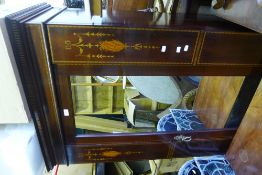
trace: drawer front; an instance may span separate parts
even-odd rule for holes
[[[202,44],[202,50],[200,56],[198,60],[198,64],[203,65],[209,65],[207,64],[216,65],[232,65],[255,66],[262,66],[262,35],[254,33],[247,33],[243,34],[239,33],[206,33],[204,37],[204,41]]]
[[[179,132],[168,132],[144,134],[134,134],[105,135],[101,137],[101,135],[91,135],[84,137],[79,137],[75,138],[74,143],[67,143],[66,148],[68,155],[69,163],[98,162],[134,160],[145,159],[149,160],[158,159],[169,159],[175,157],[182,157],[205,156],[217,154],[225,154],[237,129],[223,129],[221,130],[212,130],[188,132],[189,131]],[[188,140],[182,140],[184,139],[190,139]]]
[[[48,26],[48,32],[52,58],[52,62],[56,64],[90,64],[95,63],[102,64],[106,63],[123,64],[138,63],[153,64],[187,64],[189,65],[193,63],[196,42],[199,35],[198,31],[188,31],[165,29],[137,28],[111,27],[81,26],[49,25]]]

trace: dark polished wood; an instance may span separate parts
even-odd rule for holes
[[[58,94],[59,106],[59,112],[62,124],[64,129],[64,133],[65,139],[66,144],[70,143],[74,143],[75,141],[76,132],[74,115],[73,111],[73,103],[71,94],[70,81],[69,77],[67,76],[63,76],[56,74],[56,83],[58,88],[57,90]],[[69,111],[69,116],[64,116],[63,111],[64,109],[68,109]]]
[[[227,65],[244,65],[242,66],[251,65],[257,65],[257,66],[262,64],[262,35],[257,33],[248,33],[244,34],[238,33],[240,34],[234,33],[211,33],[207,32],[204,41],[202,51],[199,58],[198,64],[205,65],[220,65],[218,64]]]
[[[183,75],[187,75],[192,76],[190,75],[217,76],[234,76],[257,75],[262,75],[261,67],[244,66],[240,66],[236,69],[232,69],[232,66],[227,66],[223,65],[217,66],[193,66],[195,67],[190,66],[162,65],[161,64],[155,65],[141,64],[143,63],[135,64],[122,65],[118,64],[106,64],[106,63],[102,65],[100,64],[86,64],[62,65],[58,65],[60,66],[54,65],[54,66],[59,74],[70,75],[68,74],[75,75],[102,75],[100,76],[109,75],[141,75],[139,76],[146,75],[164,75],[162,76],[168,75],[172,76]]]
[[[56,86],[58,90],[60,113],[66,141],[69,163],[112,161],[120,161],[130,159],[150,159],[221,154],[225,153],[234,134],[234,130],[231,132],[225,129],[217,130],[208,130],[200,133],[196,132],[187,133],[181,132],[174,133],[169,135],[160,133],[128,134],[117,134],[109,135],[105,134],[77,136],[75,129],[74,111],[72,101],[70,82],[69,77],[75,75],[119,75],[123,76],[128,75],[238,75],[261,74],[260,67],[260,63],[245,64],[248,59],[244,58],[238,57],[242,53],[231,56],[233,60],[232,64],[228,64],[228,58],[218,58],[217,63],[211,64],[203,64],[202,59],[202,55],[216,49],[215,47],[208,48],[208,39],[209,34],[217,34],[216,39],[222,42],[220,36],[237,35],[240,42],[245,41],[246,36],[261,36],[254,32],[227,22],[219,20],[211,16],[200,17],[199,19],[188,17],[182,22],[173,21],[160,25],[152,22],[152,14],[140,15],[143,13],[119,12],[113,16],[103,16],[102,22],[94,25],[92,18],[80,19],[75,22],[67,22],[63,20],[64,16],[71,14],[73,19],[76,12],[85,16],[82,12],[76,10],[72,11],[68,10],[47,23],[51,60],[55,71],[56,79]],[[187,134],[194,139],[187,143],[182,142],[178,143],[172,140],[177,136],[188,136]],[[190,49],[184,53],[176,54],[176,47],[181,45],[183,51],[183,46],[188,44]],[[69,109],[69,116],[63,116],[63,109]],[[244,59],[243,63],[234,61],[235,55],[240,59]],[[167,46],[167,52],[161,53],[161,46]],[[227,42],[228,37],[224,37],[223,42]],[[223,45],[219,44],[219,48],[223,50]],[[238,44],[235,48],[241,48]],[[207,61],[213,62],[212,58]],[[204,134],[210,134],[209,137]],[[224,52],[225,55],[230,53]],[[258,51],[255,52],[259,55]]]
[[[165,158],[180,157],[203,156],[218,154],[224,154],[226,151],[235,133],[236,129],[229,129],[227,130],[214,130],[186,132],[155,133],[147,134],[149,133],[127,134],[106,134],[100,135],[103,137],[103,141],[99,139],[99,135],[84,135],[76,137],[76,143],[67,145],[68,156],[70,163],[93,162],[107,162],[129,160],[154,159]],[[192,141],[179,141],[174,138],[178,137],[182,137],[190,137]]]
[[[28,23],[27,28],[25,23],[50,9],[50,5],[42,4],[7,17],[6,21],[16,60],[29,104],[32,117],[36,127],[47,168],[51,169],[55,164],[111,161],[118,161],[130,159],[152,159],[219,154],[225,153],[237,129],[230,129],[210,130],[191,132],[157,133],[84,135],[80,137],[76,135],[70,84],[69,79],[70,75],[164,75],[168,76],[187,75],[261,75],[261,35],[252,31],[209,15],[196,16],[179,14],[168,15],[137,12],[121,12],[111,13],[104,11],[101,21],[96,20],[80,9],[68,9],[57,15],[53,15],[34,25]],[[69,109],[69,116],[63,116],[63,109]],[[181,45],[181,53],[176,53],[176,47]],[[161,46],[167,46],[166,52],[161,52]],[[168,16],[163,24],[160,20],[163,16]],[[189,50],[184,52],[183,47],[188,44]],[[82,32],[82,38],[78,36]],[[87,44],[90,40],[92,45]]]
[[[63,140],[63,135],[60,123],[56,101],[56,95],[54,90],[52,77],[50,77],[50,69],[48,59],[45,48],[45,40],[44,29],[41,24],[43,22],[48,19],[44,19],[41,21],[37,21],[35,20],[27,22],[26,26],[28,33],[27,32],[29,42],[31,46],[30,48],[31,52],[31,56],[36,60],[34,67],[40,71],[42,81],[41,83],[43,90],[47,107],[45,112],[47,113],[46,117],[48,122],[48,127],[52,145],[54,150],[55,158],[56,162],[65,163],[66,157]],[[53,16],[60,12],[63,9],[53,9],[46,13],[52,13],[47,15],[49,19],[51,14]]]
[[[131,63],[158,64],[163,64],[192,65],[194,54],[196,50],[196,43],[199,31],[180,31],[169,29],[160,29],[120,27],[98,27],[88,26],[48,25],[49,39],[52,56],[52,64],[64,64],[95,63],[99,64],[108,63],[127,64]],[[189,48],[187,52],[183,52],[183,48],[188,44]],[[179,45],[181,48],[181,53],[176,53],[176,49]],[[161,52],[161,47],[163,46],[167,47],[165,52]]]
[[[89,66],[93,69],[102,65],[101,69],[107,73],[112,74],[121,71],[122,74],[133,75],[142,69],[141,74],[152,74],[152,68],[156,74],[179,74],[183,75],[187,74],[210,75],[238,75],[261,74],[262,60],[262,35],[245,28],[222,20],[211,15],[198,15],[198,19],[191,15],[185,16],[181,14],[172,15],[166,14],[158,14],[139,12],[129,12],[117,11],[113,16],[104,12],[100,22],[98,22],[81,10],[66,10],[47,24],[52,63],[64,67],[68,70],[83,66]],[[165,21],[158,24],[159,20],[154,18],[158,15],[167,17]],[[166,52],[161,52],[162,46],[166,46]],[[188,52],[183,50],[187,44],[189,47]],[[106,71],[104,64],[108,68],[115,71]],[[181,47],[180,53],[177,53],[177,47]],[[71,16],[71,20],[65,20],[67,16]],[[96,69],[95,72],[101,72]]]
[[[48,124],[46,118],[46,112],[43,105],[44,104],[43,97],[40,93],[42,89],[39,83],[39,73],[35,73],[34,64],[30,56],[30,52],[29,47],[24,43],[28,43],[26,36],[26,29],[24,23],[25,22],[37,16],[50,9],[52,7],[46,3],[42,3],[28,8],[10,15],[6,17],[6,23],[11,43],[18,69],[21,79],[30,110],[31,115],[34,123],[39,140],[40,145],[46,166],[49,171],[56,164],[53,150],[48,130]]]

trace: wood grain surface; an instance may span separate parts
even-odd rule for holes
[[[85,17],[85,11],[68,9],[53,18],[40,22],[44,37],[39,30],[25,28],[25,22],[41,14],[51,7],[47,5],[42,5],[11,15],[7,21],[9,33],[16,60],[41,146],[47,168],[51,169],[56,164],[65,163],[66,159],[71,163],[82,162],[111,161],[119,161],[131,159],[150,159],[224,154],[227,150],[235,133],[236,129],[223,129],[188,132],[116,134],[87,135],[77,136],[75,130],[75,121],[73,117],[73,108],[69,78],[70,75],[238,75],[261,74],[261,36],[251,39],[245,35],[258,35],[251,31],[228,22],[219,20],[214,17],[207,18],[200,15],[190,18],[186,18],[178,14],[170,21],[162,24],[152,23],[153,14],[139,12],[131,13],[127,12],[114,14],[110,13],[101,18],[101,23]],[[237,164],[238,158],[232,160],[233,167],[240,167],[239,171],[254,171],[259,170],[260,146],[259,137],[259,109],[254,106],[254,120],[242,123],[249,127],[249,131],[245,131],[245,125],[241,128],[244,132],[237,135],[243,145],[233,149],[237,141],[233,143],[232,149],[238,152],[241,147],[246,151],[240,151],[240,160],[248,163],[247,170],[243,168],[241,163]],[[214,113],[212,106],[207,106],[219,121],[215,120],[210,124],[213,128],[222,126],[233,102],[234,94],[237,94],[236,87],[221,80],[217,80],[220,91],[204,88],[205,94],[200,98],[212,100],[218,108]],[[58,115],[52,110],[52,94],[47,88],[54,88],[58,102]],[[50,64],[44,59],[44,55],[40,51],[39,47],[43,47],[42,51],[47,50],[47,55],[51,55]],[[49,87],[47,79],[51,79],[49,73],[54,73],[54,85]],[[65,144],[60,147],[62,142],[57,140],[59,134],[63,136]],[[213,91],[220,94],[217,101],[212,95]],[[64,155],[62,148],[66,148],[66,156],[60,159],[59,153]],[[48,37],[47,42],[42,45],[39,41]],[[32,30],[31,35],[39,36],[33,39],[27,34]],[[189,45],[189,51],[184,51],[184,45]],[[210,57],[219,52],[214,49],[220,49],[218,57]],[[181,46],[181,53],[176,52],[177,46]],[[63,114],[64,109],[69,111],[69,116]],[[167,46],[166,52],[161,52],[163,46]],[[216,48],[214,41],[220,41]],[[61,128],[55,129],[61,122]],[[235,84],[242,84],[239,79]],[[247,119],[252,120],[251,113]],[[241,38],[235,39],[236,34]],[[55,119],[55,115],[61,117]],[[209,43],[209,46],[202,46]]]
[[[46,125],[49,127],[49,131],[51,132],[52,138],[50,138],[54,140],[47,142],[53,143],[55,151],[56,160],[59,162],[64,162],[65,158],[65,150],[63,146],[63,135],[61,131],[61,127],[59,123],[57,103],[56,102],[56,95],[54,91],[52,76],[50,73],[50,68],[48,65],[48,56],[46,55],[44,41],[44,34],[42,33],[42,29],[41,24],[34,24],[30,25],[27,25],[28,35],[28,40],[30,40],[30,44],[34,45],[34,47],[30,47],[31,51],[31,53],[35,59],[37,65],[43,65],[41,66],[36,66],[40,73],[42,82],[41,83],[43,90],[42,96],[43,95],[44,95],[45,103],[45,105],[48,109],[48,115],[46,115],[46,120],[50,121],[50,125]]]
[[[206,76],[201,80],[195,100],[194,109],[207,128],[223,128],[227,120],[231,110],[233,106],[242,84],[244,77],[236,77],[214,76],[216,77],[210,76]]]
[[[82,26],[63,26],[49,25],[49,35],[52,58],[52,62],[56,64],[67,63],[90,63],[96,63],[100,64],[107,63],[127,64],[132,63],[139,63],[160,64],[158,63],[166,64],[173,63],[181,65],[187,64],[192,64],[194,55],[196,41],[198,36],[198,31],[182,31],[159,29],[126,28],[116,27],[104,27]],[[186,45],[189,47],[187,52],[183,51],[183,50]],[[181,47],[181,52],[177,54],[177,47]],[[162,46],[167,47],[163,53]]]
[[[262,105],[261,101],[262,97],[262,81],[260,84],[250,105],[240,126],[233,140],[227,153],[227,156],[237,175],[262,175],[262,165],[261,161],[262,153],[262,116],[261,118],[262,112]]]
[[[25,26],[25,22],[32,19],[37,16],[49,10],[50,10],[51,6],[45,3],[41,3],[27,8],[17,12],[9,15],[5,17],[5,20],[15,59],[26,97],[30,111],[31,116],[33,120],[41,149],[47,170],[50,170],[57,163],[55,156],[53,152],[53,147],[48,130],[45,110],[46,106],[42,99],[44,92],[41,86],[39,86],[39,72],[35,72],[35,63],[32,59],[31,50],[29,49],[32,43],[29,43],[27,39],[27,30]]]
[[[161,24],[154,22],[154,17],[153,13],[149,13],[130,11],[119,11],[116,13],[105,13],[101,18],[101,23],[94,20],[81,11],[67,9],[47,23],[48,35],[52,60],[52,64],[64,67],[72,72],[75,67],[85,67],[80,72],[88,71],[97,73],[103,71],[108,75],[112,72],[106,69],[115,69],[114,74],[136,75],[141,74],[156,75],[171,74],[182,75],[186,74],[209,75],[240,75],[261,74],[262,58],[261,50],[262,48],[262,35],[254,32],[245,28],[215,17],[211,15],[208,16],[199,14],[197,18],[190,15],[186,17],[180,14],[173,15],[163,13],[169,20]],[[91,69],[87,68],[89,65]]]
[[[262,35],[253,33],[254,34],[250,34],[244,35],[240,34],[220,33],[208,33],[207,31],[205,37],[201,54],[199,59],[198,64],[207,64],[228,65],[232,64],[235,65],[239,64],[244,65],[257,65],[262,63],[261,59],[262,53],[260,50],[262,50],[262,44]]]
[[[151,5],[153,1],[154,0],[138,0],[140,1],[134,0],[124,0],[126,1],[120,0],[109,0],[109,4],[112,4],[112,8],[113,10],[128,11],[134,11],[149,8],[147,7],[151,7],[148,5]]]
[[[125,134],[121,133],[111,134],[103,134],[103,140],[101,143],[101,138],[96,134],[90,134],[77,136],[75,143],[69,144],[66,145],[69,161],[70,163],[91,162],[106,162],[149,159],[149,160],[163,158],[169,159],[173,157],[181,157],[204,156],[219,154],[225,154],[231,141],[231,140],[235,133],[236,129],[225,129],[221,130],[196,131],[190,132],[186,131],[163,133],[151,133],[149,134],[145,133]],[[176,141],[175,138],[182,136],[190,136],[192,140],[190,142]]]

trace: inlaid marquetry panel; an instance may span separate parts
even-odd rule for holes
[[[48,25],[49,39],[52,57],[52,62],[57,64],[74,63],[121,63],[125,64],[129,63],[168,64],[173,64],[184,65],[182,64],[192,65],[196,43],[199,33],[198,31],[176,30],[171,29],[143,28],[111,27],[76,26]]]
[[[148,160],[163,158],[169,159],[175,157],[206,156],[216,154],[224,154],[226,151],[235,133],[235,129],[229,129],[225,130],[219,130],[184,132],[173,132],[147,135],[147,136],[141,133],[134,135],[125,135],[119,134],[103,136],[103,144],[96,144],[98,139],[97,135],[91,135],[84,137],[78,137],[76,143],[77,144],[67,144],[66,147],[70,164],[71,163],[92,162],[107,162],[146,159],[150,159]],[[191,138],[191,141],[186,141],[182,138]]]

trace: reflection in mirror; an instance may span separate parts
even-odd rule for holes
[[[127,175],[140,174],[138,175],[147,174],[151,174],[155,175],[159,174],[178,175],[209,175],[213,175],[219,172],[219,174],[224,175],[236,175],[225,156],[215,155],[216,156],[196,157],[185,157],[181,158],[163,159],[151,160],[129,161],[121,162],[105,163],[105,170],[106,174],[123,175]]]
[[[192,76],[182,77],[160,76],[89,76],[70,76],[75,122],[77,130],[77,134],[100,133],[120,133],[151,132],[201,130],[216,128],[224,128],[224,127],[243,81],[244,77],[206,77]]]

